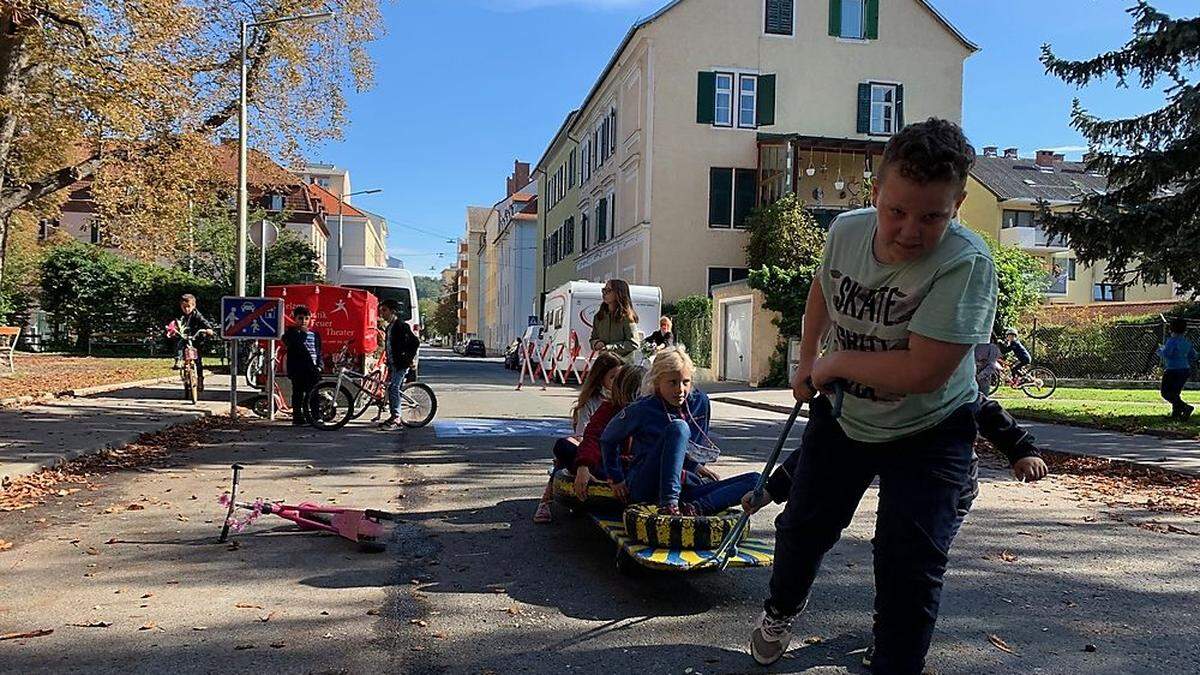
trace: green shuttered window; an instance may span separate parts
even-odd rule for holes
[[[793,36],[793,22],[794,0],[765,0],[766,4],[765,13],[765,31],[767,34]]]
[[[699,72],[697,80],[697,123],[726,127],[754,128],[774,125],[776,118],[776,94],[777,84],[776,75],[735,74],[730,72]]]

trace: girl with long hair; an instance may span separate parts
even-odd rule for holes
[[[573,466],[580,441],[591,418],[604,401],[606,392],[610,391],[622,365],[622,360],[612,353],[600,353],[593,362],[581,387],[579,395],[572,406],[571,412],[573,435],[557,439],[553,449],[554,463],[550,478],[533,517],[533,522],[542,524],[551,522],[552,515],[549,504],[552,499],[553,485],[553,473],[561,468]]]
[[[633,306],[628,283],[621,279],[611,279],[605,283],[602,292],[602,303],[593,320],[590,344],[594,351],[611,351],[624,359],[638,348],[635,338],[639,318]]]

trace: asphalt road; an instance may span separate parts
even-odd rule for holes
[[[745,651],[746,638],[766,588],[769,570],[729,570],[724,573],[619,575],[614,566],[614,546],[586,520],[560,512],[549,526],[530,521],[545,480],[553,429],[564,424],[571,391],[527,386],[514,392],[515,375],[494,359],[470,359],[428,349],[422,356],[422,378],[436,389],[441,404],[435,426],[388,435],[356,422],[338,434],[258,424],[218,434],[210,445],[177,456],[166,466],[112,476],[95,492],[66,495],[58,504],[0,516],[0,536],[17,544],[0,555],[0,633],[53,628],[49,636],[0,642],[0,672],[176,672],[633,673],[762,673]],[[930,663],[944,673],[1194,673],[1199,658],[1200,547],[1196,537],[1135,527],[1150,518],[1200,532],[1198,520],[1110,509],[1052,480],[1034,485],[1015,484],[999,466],[985,468],[983,492],[956,543]],[[858,653],[870,640],[872,489],[843,540],[827,558],[808,611],[795,627],[799,638],[812,638],[769,672],[862,672]],[[388,508],[404,513],[387,554],[364,554],[337,538],[301,532],[265,517],[235,536],[237,550],[213,543],[222,515],[215,502],[234,460],[246,465],[245,494]],[[716,469],[724,475],[759,469],[784,419],[780,414],[715,403],[713,428],[725,454]],[[771,536],[773,508],[754,518],[755,530]],[[1000,637],[1013,653],[1000,650],[987,636]]]

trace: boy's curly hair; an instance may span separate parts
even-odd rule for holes
[[[958,125],[947,120],[931,117],[925,121],[908,125],[889,140],[885,147],[879,170],[880,177],[893,168],[898,169],[901,175],[922,185],[937,182],[965,185],[969,171],[975,160],[976,152]]]

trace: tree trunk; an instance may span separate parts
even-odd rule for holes
[[[11,10],[0,14],[0,99],[19,104],[21,89],[21,74],[28,64],[28,52],[24,48],[24,31],[13,23],[13,15]],[[16,133],[17,115],[13,106],[0,113],[0,194],[4,193],[8,177],[8,160]],[[3,272],[9,228],[13,209],[0,209],[0,283],[3,279]]]

